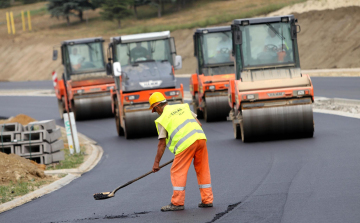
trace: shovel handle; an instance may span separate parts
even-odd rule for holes
[[[128,182],[125,184],[120,186],[110,193],[114,194],[119,190],[133,183],[134,182],[139,180],[143,178],[152,173],[154,172],[152,171],[149,172],[133,180]],[[160,169],[168,165],[173,162],[174,159],[173,159],[168,162],[158,167],[160,168]]]

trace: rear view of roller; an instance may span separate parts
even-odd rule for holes
[[[286,138],[294,138],[313,137],[314,131],[314,126],[312,106],[314,99],[313,86],[309,76],[301,73],[297,41],[297,34],[300,30],[293,15],[285,16],[234,20],[231,27],[232,31],[236,73],[236,80],[231,81],[228,95],[231,108],[229,116],[233,123],[234,137],[245,142]]]

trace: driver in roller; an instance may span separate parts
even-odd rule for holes
[[[232,42],[230,38],[225,34],[224,35],[223,33],[222,38],[218,43],[216,50],[217,56],[216,54],[217,62],[221,63],[222,62],[228,62],[229,60],[233,60],[231,53],[232,47]]]
[[[78,50],[75,46],[72,50],[72,54],[70,54],[70,60],[72,67],[74,70],[78,70],[81,66],[81,64],[84,60],[84,56],[83,58],[82,56],[78,54]]]
[[[150,55],[147,49],[141,46],[141,42],[137,42],[136,45],[136,47],[131,50],[130,54],[133,61],[144,60],[149,59],[150,57]]]
[[[283,61],[286,54],[286,52],[285,50],[289,48],[286,45],[285,41],[282,41],[281,37],[277,36],[274,30],[269,27],[268,30],[268,35],[265,40],[265,42],[264,51],[267,52],[271,53],[276,57],[278,58],[278,62],[282,62]]]

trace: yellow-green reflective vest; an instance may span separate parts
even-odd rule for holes
[[[158,127],[158,123],[162,125],[166,130],[168,134],[166,141],[166,146],[170,151],[176,155],[180,153],[186,149],[191,145],[197,140],[202,139],[207,139],[202,129],[193,116],[190,109],[188,104],[178,104],[176,105],[169,105],[165,106],[162,114],[159,118],[155,120],[156,127],[159,133]]]

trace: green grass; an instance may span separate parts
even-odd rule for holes
[[[18,196],[22,196],[37,189],[42,185],[49,183],[51,181],[49,181],[43,180],[45,181],[40,181],[36,182],[32,181],[26,182],[15,182],[17,183],[12,182],[8,185],[0,186],[0,204],[7,202],[12,200]]]
[[[264,6],[260,8],[249,10],[245,12],[237,14],[230,14],[224,13],[220,15],[215,15],[210,18],[190,23],[177,25],[166,25],[144,26],[138,26],[126,28],[120,30],[116,30],[118,34],[130,34],[137,33],[152,32],[156,32],[166,30],[173,31],[181,29],[190,29],[198,27],[205,27],[219,24],[229,22],[235,19],[249,18],[270,13],[278,10],[286,6],[307,1],[305,0],[295,0],[288,3],[284,3],[272,4]]]
[[[168,24],[141,25],[141,22],[135,25],[126,26],[127,23],[135,20],[135,16],[133,15],[121,21],[122,25],[126,25],[119,29],[110,28],[112,29],[104,28],[101,33],[114,33],[121,35],[126,34],[130,34],[151,32],[155,32],[167,30],[172,31],[183,29],[190,29],[200,27],[204,27],[216,25],[224,23],[228,23],[235,19],[247,18],[256,16],[265,15],[272,12],[276,11],[284,7],[298,3],[304,2],[307,0],[293,0],[283,3],[276,3],[261,5],[253,3],[245,5],[244,8],[246,8],[245,12],[233,13],[229,13],[225,12],[219,15],[213,15],[204,19],[180,24]],[[156,18],[156,8],[149,6],[144,6],[138,8],[139,21],[146,19]],[[171,14],[170,12],[176,12],[176,7],[171,4],[165,5],[166,10],[163,15]],[[102,20],[100,16],[96,16],[98,17],[89,18],[87,26],[93,27],[93,23],[97,25],[99,24],[94,23]],[[75,27],[84,24],[79,21],[78,18],[72,17],[70,26]],[[51,29],[62,28],[66,28],[68,24],[64,23],[63,23],[50,26]],[[187,7],[182,11],[193,8],[197,8],[201,6],[201,4],[196,4]],[[218,0],[210,0],[213,1],[220,1]]]
[[[70,153],[68,149],[63,149],[63,150],[65,154],[65,160],[61,161],[60,162],[60,163],[54,166],[49,166],[48,165],[47,170],[64,169],[69,169],[76,168],[81,165],[84,161],[85,149],[82,145],[81,148],[80,153],[76,153],[76,151],[72,156]]]
[[[40,16],[44,15],[48,13],[47,10],[47,8],[45,7],[41,8],[32,10],[30,10],[30,15],[33,16]],[[14,15],[14,18],[18,18],[21,17],[21,13],[20,13],[16,15]],[[27,20],[27,10],[24,10],[24,15]]]

